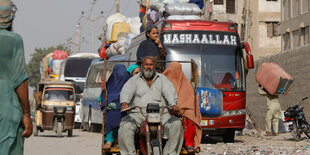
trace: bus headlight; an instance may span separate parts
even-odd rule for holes
[[[223,116],[232,116],[246,114],[246,110],[244,109],[240,109],[242,110],[235,110],[227,111],[223,111],[222,117]]]

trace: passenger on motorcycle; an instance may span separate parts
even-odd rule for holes
[[[194,153],[196,148],[197,150],[200,144],[202,135],[202,131],[200,126],[201,116],[200,109],[198,103],[198,99],[195,100],[195,95],[194,90],[190,81],[186,78],[184,73],[182,69],[182,65],[180,63],[176,62],[171,62],[168,67],[163,73],[172,83],[173,84],[177,94],[178,98],[177,106],[180,108],[180,113],[176,114],[179,117],[182,122],[183,127],[184,131],[184,136],[185,146],[186,148],[189,153]]]
[[[129,79],[122,89],[120,97],[120,101],[122,104],[122,109],[126,109],[130,106],[146,107],[148,103],[156,103],[162,106],[172,106],[175,113],[179,112],[177,105],[177,95],[174,88],[172,83],[163,75],[159,73],[156,73],[154,66],[155,66],[155,62],[153,57],[144,57],[142,60],[142,65],[141,72],[135,76]],[[118,134],[119,146],[121,154],[136,154],[134,137],[136,132],[139,128],[138,128],[143,121],[145,121],[145,117],[141,114],[139,109],[137,108],[129,112],[128,112],[126,116],[122,118]],[[168,139],[165,146],[163,150],[163,155],[173,155],[180,154],[181,149],[183,142],[183,130],[181,122],[176,116],[170,115],[168,111],[164,110],[162,117],[163,131],[163,138]]]

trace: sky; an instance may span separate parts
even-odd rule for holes
[[[74,43],[75,41],[76,24],[81,23],[81,36],[86,39],[81,44],[81,52],[91,52],[91,22],[85,18],[81,18],[81,12],[85,11],[84,17],[91,17],[91,3],[95,0],[12,0],[18,8],[13,25],[13,31],[20,34],[23,38],[25,51],[26,60],[27,64],[30,60],[35,48],[45,48],[67,43],[67,41],[70,37]],[[101,43],[96,37],[103,33],[102,27],[104,24],[105,19],[116,12],[116,0],[96,0],[94,12],[94,17],[96,18],[100,16],[100,12],[103,11],[103,16],[106,18],[100,18],[95,21],[94,32],[94,49],[96,53]],[[137,0],[120,0],[120,13],[128,17],[133,17],[138,16],[139,9],[139,5],[137,4]],[[75,45],[71,45],[73,50],[77,49]]]

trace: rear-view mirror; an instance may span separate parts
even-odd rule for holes
[[[247,42],[243,42],[243,46],[245,49],[246,53],[247,67],[249,69],[255,68],[254,67],[254,59],[252,54],[251,51],[249,44]]]

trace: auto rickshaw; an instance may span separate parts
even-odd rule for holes
[[[75,100],[76,102],[74,86],[73,82],[62,81],[44,81],[39,83],[35,94],[39,94],[39,99],[36,99],[36,103],[35,116],[34,128],[33,130],[34,136],[38,136],[39,131],[44,133],[44,130],[52,130],[57,133],[57,137],[61,137],[63,132],[68,132],[68,137],[72,137],[74,125],[75,109]]]

